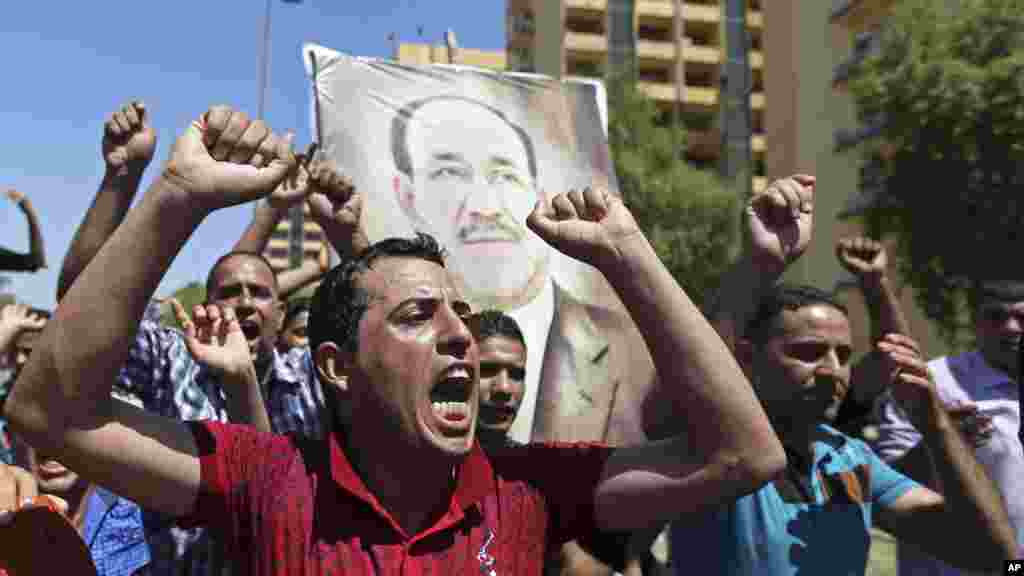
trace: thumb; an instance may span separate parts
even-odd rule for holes
[[[527,218],[527,227],[547,242],[551,238],[555,237],[557,229],[557,223],[552,219],[553,211],[543,200],[539,200],[531,213]]]

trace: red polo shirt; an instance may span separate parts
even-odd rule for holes
[[[595,444],[555,444],[512,446],[485,454],[477,444],[459,467],[455,489],[447,513],[432,526],[416,534],[406,534],[356,475],[334,435],[320,442],[260,433],[247,427],[215,422],[195,422],[191,424],[200,451],[202,483],[193,516],[178,521],[185,526],[208,525],[232,554],[238,575],[417,575],[490,574],[480,567],[492,559],[494,573],[501,576],[541,576],[546,554],[567,541],[589,537],[594,534],[593,495],[610,448]],[[409,478],[409,490],[416,490],[416,478]]]

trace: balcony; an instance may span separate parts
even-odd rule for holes
[[[676,53],[676,46],[669,42],[659,42],[643,40],[638,40],[636,44],[637,55],[639,58],[653,60],[674,61]]]
[[[701,5],[690,3],[683,3],[683,19],[688,22],[693,21],[717,24],[721,22],[722,15],[720,6]]]
[[[607,8],[607,0],[565,0],[565,5],[566,9],[589,11],[597,11],[604,12]]]
[[[835,0],[829,18],[831,22],[853,32],[863,32],[873,28],[886,19],[892,7],[896,0]]]
[[[582,53],[589,53],[602,54],[607,51],[607,41],[604,35],[575,32],[566,31],[565,36],[565,48],[570,51]]]
[[[718,88],[687,86],[685,90],[685,103],[695,105],[699,107],[713,107],[717,105],[718,99]],[[649,97],[660,102],[673,102],[677,100],[677,91],[675,85],[668,83],[638,82],[638,88]],[[762,110],[765,106],[765,97],[763,92],[756,92],[751,95],[751,110]]]
[[[687,131],[687,137],[688,151],[693,157],[702,159],[715,158],[719,157],[722,145],[722,137],[721,132],[717,129],[712,130],[698,131],[691,130]],[[753,134],[751,138],[751,151],[753,155],[759,155],[764,153],[766,149],[766,140],[763,134]]]

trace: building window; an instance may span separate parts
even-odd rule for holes
[[[514,71],[533,73],[535,70],[532,51],[529,47],[517,47],[509,51],[509,68]]]
[[[573,18],[566,20],[566,29],[571,32],[576,33],[600,35],[604,35],[604,21],[601,19],[593,19]]]
[[[533,35],[535,31],[534,17],[531,11],[527,10],[525,12],[513,15],[511,19],[511,30],[513,34],[524,35]]]

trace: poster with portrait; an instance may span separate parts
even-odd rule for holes
[[[594,269],[559,254],[526,228],[525,221],[538,200],[572,189],[596,186],[618,193],[607,144],[604,87],[595,81],[557,81],[543,76],[503,73],[449,65],[411,66],[389,60],[354,57],[313,44],[302,49],[312,88],[313,131],[323,152],[349,176],[364,197],[363,224],[371,241],[426,231],[446,248],[448,267],[461,293],[477,310],[500,309],[517,320],[526,340],[527,360],[524,392],[509,434],[514,440],[627,440],[634,436],[635,415],[629,413],[639,390],[650,380],[649,359],[633,325],[603,276]]]

